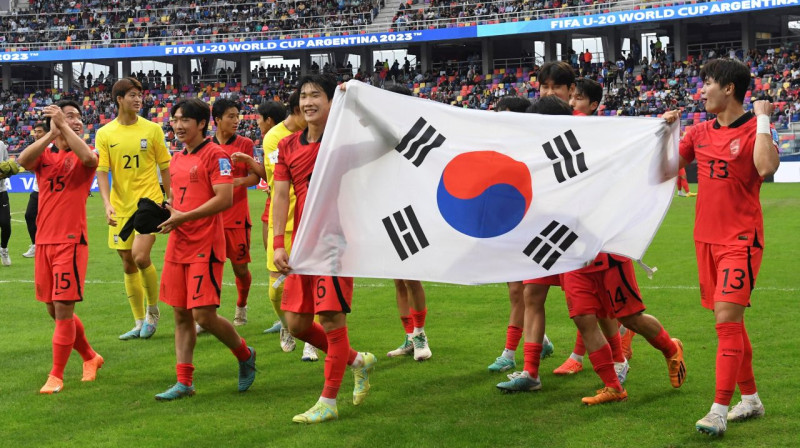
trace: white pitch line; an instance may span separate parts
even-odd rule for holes
[[[457,289],[478,287],[505,288],[506,284],[467,285],[463,285],[439,283],[426,283],[425,288],[453,288]],[[647,290],[698,290],[699,286],[685,285],[651,286],[640,286],[640,289]],[[800,288],[757,287],[755,291],[794,292],[799,292]],[[389,283],[382,284],[378,283],[360,283],[356,282],[354,286],[357,288],[367,288],[390,287]],[[121,285],[124,283],[120,281],[86,280],[85,284],[96,284]],[[30,284],[35,282],[33,280],[21,279],[12,279],[10,280],[0,280],[0,284],[9,283],[17,283]],[[252,285],[257,286],[268,286],[270,283],[262,282],[253,282]],[[235,286],[235,283],[227,282],[223,282],[223,286]]]

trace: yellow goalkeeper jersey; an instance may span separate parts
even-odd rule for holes
[[[123,125],[116,119],[99,129],[95,139],[95,147],[99,155],[98,172],[111,172],[112,182],[110,200],[118,217],[130,217],[135,211],[140,198],[147,197],[158,203],[163,202],[163,195],[159,183],[158,170],[168,168],[171,157],[166,147],[163,130],[159,125],[138,116],[137,123],[128,126]]]

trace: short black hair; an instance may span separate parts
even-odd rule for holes
[[[571,65],[563,61],[551,61],[543,64],[537,76],[539,83],[544,83],[549,80],[550,81],[557,85],[564,85],[568,87],[575,84],[575,73]]]
[[[495,111],[500,112],[506,111],[515,112],[525,112],[531,104],[528,99],[513,95],[506,95],[499,100],[495,107]]]
[[[116,81],[112,87],[112,97],[116,105],[119,106],[118,100],[117,98],[121,96],[124,97],[130,89],[135,89],[143,93],[143,87],[140,81],[136,77],[129,76]]]
[[[751,80],[750,69],[744,63],[734,59],[723,58],[710,61],[701,68],[700,77],[704,83],[710,78],[717,82],[722,88],[732,83],[734,86],[734,96],[739,103],[743,103],[747,91],[750,86]]]
[[[268,101],[259,105],[257,109],[258,114],[266,121],[267,119],[272,118],[273,122],[277,124],[281,122],[286,118],[287,114],[286,107],[281,103],[274,101]]]
[[[336,79],[331,74],[311,74],[303,76],[299,79],[297,89],[299,93],[305,84],[313,84],[319,86],[325,93],[329,102],[332,101],[337,85]]]
[[[48,124],[43,121],[39,121],[38,123],[37,121],[33,127],[33,129],[40,128],[42,128],[43,131],[47,132],[49,131],[49,127]]]
[[[218,98],[212,107],[212,111],[211,111],[215,124],[218,124],[218,120],[222,118],[227,110],[231,108],[236,108],[239,112],[241,109],[240,105],[236,102],[232,100],[225,98]]]
[[[395,84],[385,89],[385,90],[403,95],[409,96],[413,96],[413,94],[411,90],[405,86],[399,84]]]
[[[186,99],[181,99],[170,109],[170,115],[172,118],[179,109],[184,117],[195,119],[199,123],[204,120],[205,121],[205,125],[203,129],[203,136],[205,137],[209,125],[211,112],[208,104],[198,98],[190,98]]]
[[[71,106],[75,108],[79,113],[82,113],[81,107],[79,103],[77,101],[70,99],[62,99],[64,100],[60,100],[55,103],[59,108],[63,110],[64,107]]]
[[[288,99],[288,114],[293,114],[297,111],[299,111],[299,89],[295,89],[290,95]]]
[[[547,115],[572,115],[573,111],[569,104],[560,98],[554,95],[550,95],[545,97],[541,97],[530,105],[526,111],[527,113],[531,113]]]
[[[581,77],[576,80],[575,94],[581,95],[589,98],[590,103],[597,102],[598,106],[602,100],[603,92],[603,88],[601,84],[589,78]]]

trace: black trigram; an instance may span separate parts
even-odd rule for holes
[[[526,256],[531,257],[538,264],[547,270],[549,270],[566,250],[573,244],[578,237],[566,226],[553,220],[542,232],[531,241],[523,251]]]
[[[408,206],[403,209],[394,213],[391,215],[382,219],[383,224],[394,247],[401,260],[405,260],[411,255],[430,245],[411,206]]]
[[[446,140],[444,136],[437,132],[435,128],[427,124],[426,120],[420,117],[408,133],[402,139],[395,149],[407,159],[411,161],[415,166],[419,167],[424,161],[430,151],[441,146]]]
[[[550,141],[542,145],[547,157],[554,162],[553,167],[555,175],[560,184],[588,170],[585,162],[584,153],[573,132],[569,130],[565,132],[563,137],[559,135],[553,139],[556,149],[555,151]],[[569,148],[565,143],[564,138],[566,138]],[[566,177],[564,172],[566,169]]]

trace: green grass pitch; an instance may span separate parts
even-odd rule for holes
[[[495,387],[506,375],[489,373],[486,368],[503,349],[508,316],[506,285],[465,286],[426,284],[429,311],[427,329],[433,353],[432,360],[419,364],[409,358],[389,359],[384,354],[401,343],[403,337],[390,280],[358,279],[349,323],[351,344],[358,350],[375,352],[379,359],[368,400],[357,409],[351,403],[352,374],[347,370],[339,399],[340,420],[307,428],[291,423],[292,416],[312,406],[322,388],[324,363],[301,363],[301,347],[288,355],[280,350],[277,335],[261,334],[275,319],[266,295],[267,278],[258,217],[263,209],[264,193],[252,190],[249,201],[257,223],[253,233],[253,276],[248,325],[239,331],[258,352],[258,378],[248,393],[237,393],[237,364],[232,354],[210,335],[199,336],[195,354],[197,396],[163,404],[152,398],[175,382],[172,312],[161,304],[162,319],[156,335],[150,340],[118,341],[117,336],[132,327],[118,256],[106,247],[106,228],[99,194],[87,199],[91,248],[85,300],[75,308],[84,321],[91,344],[107,360],[95,383],[81,383],[81,358],[74,353],[66,370],[64,391],[54,396],[40,396],[37,391],[46,379],[51,363],[50,341],[53,325],[42,304],[35,301],[33,291],[33,260],[20,257],[30,244],[23,219],[27,194],[11,194],[13,233],[10,245],[13,266],[0,268],[0,374],[0,447],[272,446],[428,446],[665,447],[680,446],[777,447],[798,445],[797,356],[798,289],[795,266],[800,216],[800,184],[766,184],[762,193],[766,230],[766,251],[751,309],[747,313],[747,327],[754,346],[756,379],[767,413],[761,420],[730,425],[724,439],[714,440],[695,432],[693,423],[707,412],[713,399],[716,340],[711,313],[700,307],[692,234],[694,198],[676,198],[644,261],[659,268],[652,281],[637,272],[647,307],[685,347],[688,374],[686,384],[678,391],[670,387],[664,358],[640,337],[634,339],[634,352],[627,384],[629,401],[586,409],[579,399],[602,386],[586,360],[584,372],[566,379],[550,373],[571,353],[576,329],[567,316],[562,292],[553,290],[548,301],[548,334],[557,346],[554,357],[542,361],[543,391],[504,396]],[[232,320],[236,293],[231,270],[226,266],[221,314]],[[160,270],[166,238],[160,237],[152,256]],[[522,368],[521,346],[516,360]]]

